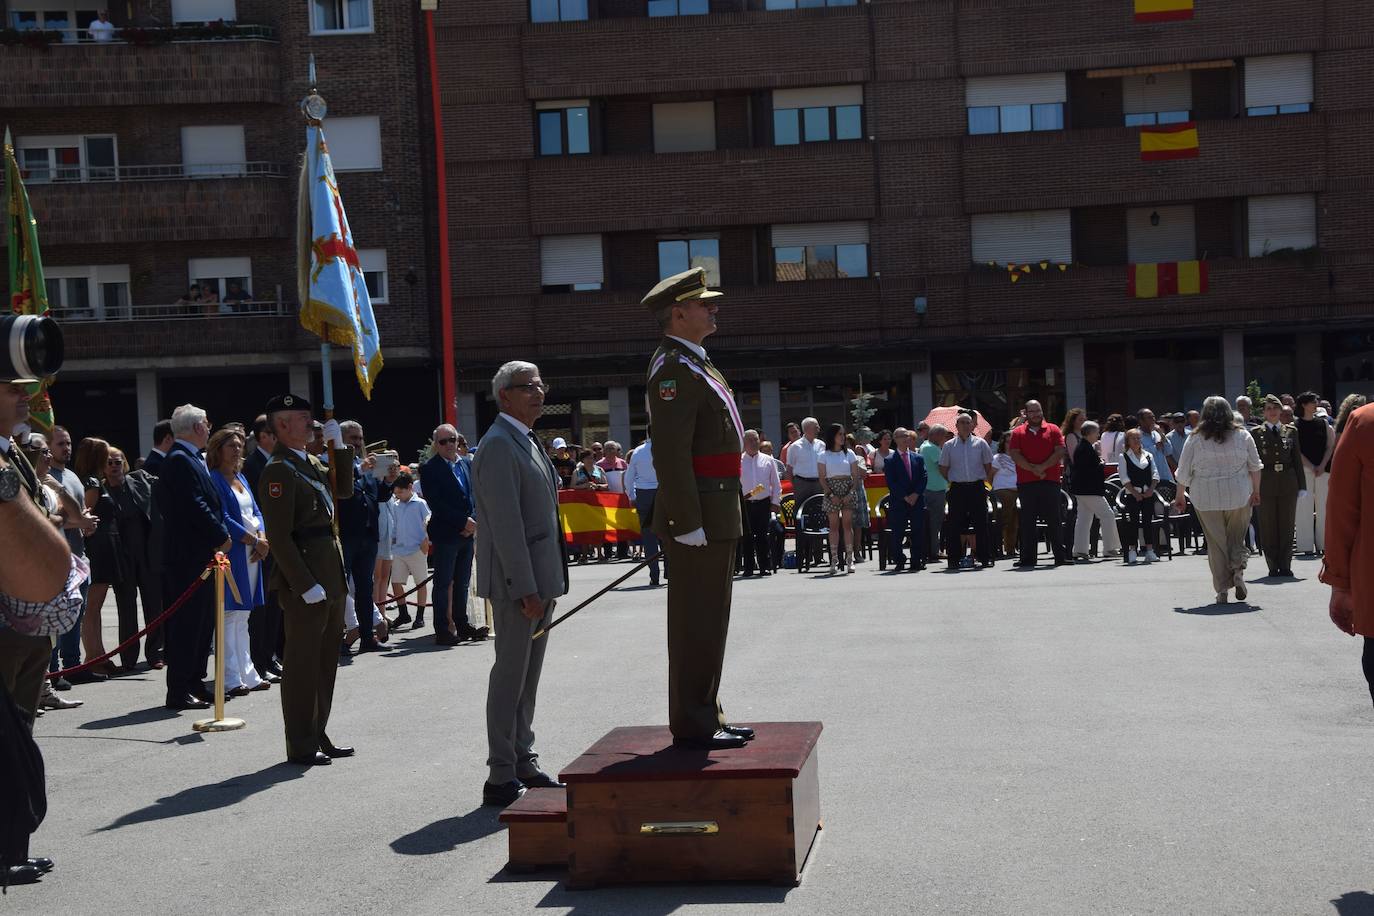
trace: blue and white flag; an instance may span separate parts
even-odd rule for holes
[[[307,145],[300,179],[298,218],[298,294],[301,305],[300,318],[302,326],[328,343],[351,347],[356,374],[364,396],[370,400],[371,389],[383,365],[379,335],[355,245],[343,207],[323,130],[315,123],[307,127]]]

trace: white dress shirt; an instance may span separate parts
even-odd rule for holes
[[[750,501],[767,501],[774,506],[781,503],[781,484],[774,459],[760,452],[753,456],[744,451],[741,455],[741,487],[746,499]],[[761,487],[758,492],[754,490]]]
[[[818,438],[809,440],[804,436],[795,441],[788,449],[785,459],[787,464],[791,468],[794,475],[807,478],[818,478],[817,464],[820,457],[825,451],[824,443]]]
[[[630,452],[624,477],[624,489],[633,501],[638,490],[656,490],[658,486],[657,476],[653,464],[651,439],[647,439]]]

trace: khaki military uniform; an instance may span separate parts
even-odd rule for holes
[[[662,542],[671,575],[668,586],[669,716],[674,738],[708,738],[727,722],[717,698],[729,623],[736,544],[742,534],[740,479],[741,432],[728,383],[712,364],[677,339],[665,338],[650,363],[647,390],[654,443],[652,459],[659,483],[651,526]],[[673,539],[703,528],[708,542],[705,547],[684,546]]]
[[[334,450],[330,459],[336,474],[331,494],[329,472],[314,456],[302,457],[280,443],[261,472],[257,493],[273,561],[269,588],[278,594],[285,630],[284,670],[280,686],[288,758],[310,757],[329,743],[326,734],[336,676],[347,589],[341,548],[333,524],[336,500],[351,497],[353,490],[353,450]],[[312,604],[304,602],[301,596],[317,584],[326,591],[325,600]]]
[[[1258,511],[1258,528],[1259,540],[1271,575],[1290,571],[1294,546],[1296,505],[1298,492],[1307,486],[1302,466],[1296,429],[1293,425],[1282,426],[1278,434],[1266,423],[1252,430],[1259,456],[1265,465],[1261,473],[1260,504]]]

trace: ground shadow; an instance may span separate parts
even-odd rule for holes
[[[573,891],[558,883],[536,904],[537,908],[565,908],[573,916],[607,916],[611,914],[632,914],[636,916],[667,916],[684,907],[693,906],[721,907],[744,904],[783,904],[793,887],[758,884],[720,882],[686,885],[654,884]]]
[[[1335,908],[1338,916],[1374,916],[1374,894],[1364,891],[1355,891],[1342,894],[1339,898],[1330,901]]]
[[[136,824],[168,819],[230,807],[281,782],[302,778],[306,770],[299,766],[282,762],[253,773],[231,777],[217,783],[192,787],[159,799],[152,804],[124,815],[96,832],[103,832]]]
[[[145,709],[133,711],[119,716],[89,721],[78,726],[82,730],[103,730],[128,726],[147,724],[179,718],[179,711],[166,708],[165,706],[156,706]]]
[[[495,833],[502,829],[499,819],[499,808],[481,806],[463,815],[442,819],[390,842],[391,849],[398,854],[413,856],[442,854]]]
[[[1223,616],[1250,613],[1262,610],[1261,606],[1251,604],[1247,602],[1241,602],[1222,604],[1211,603],[1206,605],[1190,608],[1174,607],[1175,613],[1205,616]]]

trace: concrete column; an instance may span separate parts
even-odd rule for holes
[[[153,443],[153,428],[161,418],[158,394],[157,373],[153,370],[141,370],[136,373],[136,394],[138,418],[139,442],[129,453],[129,461],[135,460],[139,454],[145,454]]]
[[[289,366],[289,377],[288,382],[289,392],[309,400],[311,391],[310,382],[310,367],[302,363],[294,363]]]
[[[480,439],[481,432],[477,427],[477,397],[475,393],[464,393],[460,392],[457,396],[457,411],[458,429],[467,439],[470,447],[475,447]]]
[[[1067,407],[1087,407],[1086,376],[1084,353],[1084,342],[1082,338],[1066,338],[1063,343],[1064,377]]]
[[[628,387],[620,386],[610,387],[608,394],[609,432],[609,437],[620,443],[622,447],[622,454],[631,448],[631,429]]]
[[[764,379],[760,381],[761,436],[775,444],[775,456],[783,441],[780,396],[780,383],[778,379]]]
[[[911,385],[913,412],[913,428],[923,420],[934,406],[933,379],[931,361],[931,355],[927,352],[919,357],[921,362],[916,371],[911,374]]]
[[[1244,332],[1237,329],[1226,329],[1222,335],[1222,354],[1224,395],[1230,402],[1244,392],[1246,384],[1244,358]]]
[[[1324,394],[1323,390],[1322,337],[1321,332],[1304,332],[1294,336],[1294,394],[1309,390]]]

